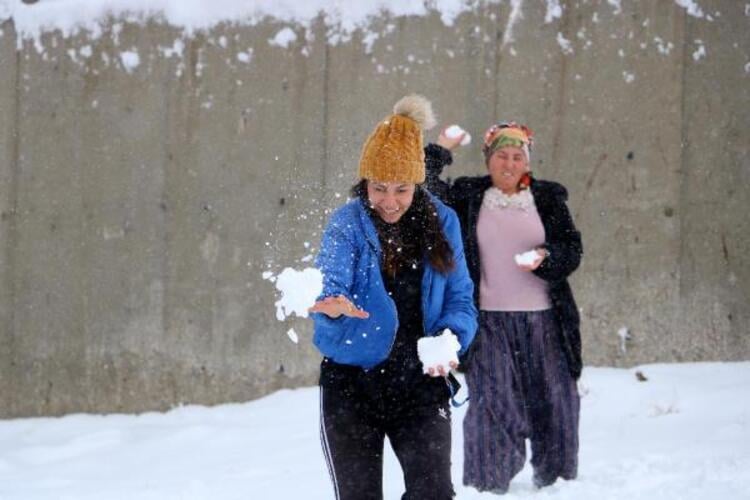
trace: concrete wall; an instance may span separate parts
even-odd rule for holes
[[[746,213],[750,207],[750,32],[745,4],[729,0],[703,0],[700,5],[714,20],[692,17],[673,2],[624,2],[619,13],[607,2],[566,2],[562,17],[545,24],[543,3],[524,5],[522,19],[510,26],[510,4],[479,5],[446,27],[437,13],[422,17],[374,19],[369,29],[380,36],[367,51],[361,31],[339,44],[327,43],[327,25],[292,26],[299,38],[286,49],[267,43],[284,25],[270,19],[256,26],[225,25],[191,36],[159,23],[134,24],[108,20],[101,36],[44,34],[38,47],[30,40],[19,45],[12,19],[0,28],[0,417],[162,409],[181,403],[209,404],[250,399],[276,389],[315,383],[318,357],[310,342],[310,324],[304,320],[276,321],[273,284],[261,279],[262,271],[309,265],[300,260],[314,252],[327,211],[341,203],[355,176],[359,149],[368,132],[402,94],[417,91],[431,98],[444,124],[458,122],[474,134],[474,145],[458,154],[450,175],[483,172],[478,146],[482,131],[497,118],[527,122],[538,134],[532,163],[538,176],[562,181],[571,190],[570,206],[584,237],[586,257],[573,282],[583,317],[584,354],[587,364],[625,366],[656,361],[750,359],[750,224]],[[129,71],[120,59],[124,51],[138,52],[139,64]],[[285,334],[292,326],[301,336],[294,345]],[[617,332],[626,327],[630,339],[623,342]],[[560,39],[570,40],[571,51],[563,50]],[[702,44],[706,56],[693,56]]]

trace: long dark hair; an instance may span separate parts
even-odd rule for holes
[[[454,254],[441,226],[436,207],[423,187],[416,185],[414,198],[410,207],[397,223],[390,225],[384,222],[370,206],[367,191],[367,180],[363,179],[351,188],[351,197],[360,199],[371,212],[382,243],[386,241],[395,243],[382,245],[384,266],[389,275],[393,277],[398,269],[402,266],[408,264],[410,254],[421,260],[425,255],[432,267],[442,274],[446,274],[455,268]]]

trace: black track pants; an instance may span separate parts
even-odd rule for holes
[[[382,486],[384,439],[387,436],[402,467],[406,490],[401,500],[448,500],[454,497],[450,473],[450,453],[451,433],[450,410],[447,397],[443,403],[426,403],[415,406],[406,401],[389,409],[374,403],[367,396],[354,391],[321,386],[320,392],[321,416],[321,440],[337,500],[379,500],[383,498]]]

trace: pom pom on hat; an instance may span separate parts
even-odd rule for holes
[[[412,119],[424,130],[428,130],[432,128],[436,125],[437,121],[432,108],[431,102],[421,95],[414,94],[403,97],[395,104],[393,110],[393,114],[404,116]]]
[[[422,130],[431,128],[437,123],[430,101],[419,95],[410,95],[401,99],[394,105],[393,114],[379,122],[363,146],[359,167],[360,178],[382,182],[421,183],[425,181],[425,169]]]

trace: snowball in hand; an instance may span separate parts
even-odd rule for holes
[[[447,138],[453,139],[458,138],[461,134],[465,134],[460,144],[463,146],[467,145],[471,143],[471,135],[467,132],[457,125],[451,125],[445,129],[444,133]]]
[[[323,276],[317,268],[308,268],[298,271],[291,268],[285,268],[276,278],[275,286],[282,294],[281,298],[275,303],[276,309],[276,316],[279,321],[283,321],[293,313],[300,317],[308,318],[308,309],[314,305],[316,299],[323,290]]]
[[[419,338],[417,346],[419,358],[423,366],[423,373],[428,373],[428,368],[434,368],[441,364],[447,370],[450,366],[451,361],[458,363],[458,358],[457,354],[461,347],[456,336],[447,327],[440,336],[436,336]]]
[[[540,258],[540,256],[536,250],[531,250],[521,254],[516,254],[514,257],[516,264],[520,266],[524,265],[527,266],[533,265],[536,260]]]

